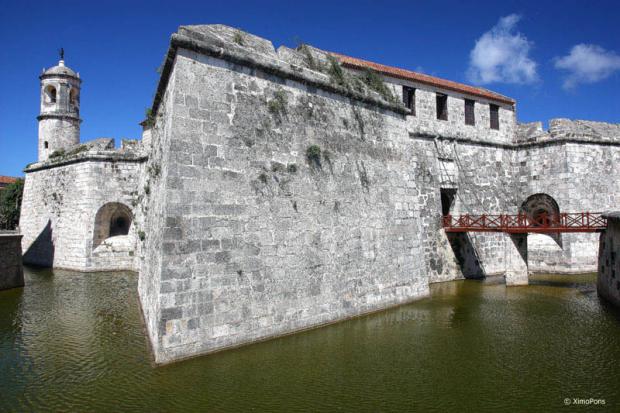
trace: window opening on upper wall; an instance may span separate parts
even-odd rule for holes
[[[474,112],[475,105],[475,101],[470,99],[465,99],[465,124],[468,125],[475,126],[475,110]]]
[[[499,130],[499,107],[498,105],[490,104],[490,128],[492,129]]]
[[[442,94],[438,93],[436,95],[436,101],[437,119],[440,120],[448,120],[447,96],[447,95]]]
[[[411,110],[411,115],[415,116],[416,115],[415,110],[416,109],[415,104],[415,88],[412,88],[407,86],[403,86],[403,102],[406,107]]]

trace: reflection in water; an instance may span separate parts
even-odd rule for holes
[[[26,288],[0,292],[0,410],[129,411],[222,411],[270,410],[289,411],[325,410],[374,411],[427,410],[435,406],[438,410],[562,410],[564,397],[606,398],[607,407],[620,404],[620,317],[617,311],[601,304],[594,289],[595,276],[534,276],[531,286],[506,288],[501,279],[469,280],[432,285],[431,298],[336,325],[154,369],[147,348],[136,292],[137,275],[129,273],[81,273],[26,269]]]

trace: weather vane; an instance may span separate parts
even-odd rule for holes
[[[59,52],[60,56],[60,60],[64,60],[64,48],[60,48]]]

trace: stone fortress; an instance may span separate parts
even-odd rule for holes
[[[152,107],[141,140],[124,140],[118,149],[111,138],[80,143],[80,76],[62,62],[42,73],[38,161],[27,166],[21,226],[25,263],[84,271],[131,270],[139,272],[139,295],[155,362],[165,363],[319,326],[428,296],[430,283],[505,274],[507,285],[527,285],[529,272],[574,272],[597,271],[598,234],[577,234],[513,236],[502,233],[446,234],[441,225],[441,215],[468,213],[546,213],[611,210],[620,203],[620,124],[552,119],[546,132],[540,123],[518,124],[514,100],[491,91],[316,49],[307,45],[294,49],[282,46],[276,50],[268,40],[222,25],[181,26],[171,39]]]

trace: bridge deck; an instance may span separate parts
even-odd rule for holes
[[[599,232],[607,228],[607,221],[601,213],[583,212],[563,213],[551,215],[541,214],[534,218],[525,214],[509,215],[504,214],[496,215],[472,215],[468,214],[457,216],[447,215],[442,218],[442,225],[446,232],[495,232],[518,233],[557,233],[580,232]]]

